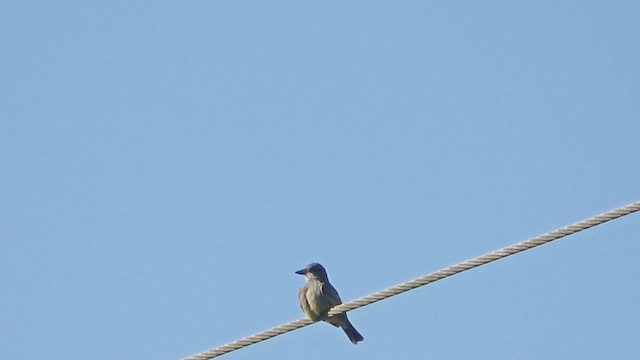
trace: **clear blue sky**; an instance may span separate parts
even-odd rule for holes
[[[640,199],[640,1],[461,2],[457,1],[298,1],[94,2],[4,1],[0,6],[1,73],[0,92],[0,281],[0,359],[177,359],[301,317],[296,293],[303,280],[293,272],[313,261],[321,262],[346,301]],[[317,324],[228,355],[223,359],[628,359],[640,356],[639,214],[349,313],[366,342],[353,347],[343,333],[326,324]]]

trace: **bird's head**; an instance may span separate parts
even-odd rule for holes
[[[304,275],[307,279],[316,278],[322,280],[328,280],[327,274],[325,268],[321,264],[317,263],[311,263],[304,268],[295,272],[297,274]]]

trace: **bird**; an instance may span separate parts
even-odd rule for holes
[[[335,306],[342,304],[339,294],[329,281],[325,268],[320,263],[312,263],[294,273],[305,276],[306,282],[299,290],[299,294],[300,307],[310,320],[315,321],[322,320],[342,329],[346,334],[351,342],[354,344],[364,340],[363,336],[356,330],[349,320],[346,313],[333,316],[327,317],[329,310]]]

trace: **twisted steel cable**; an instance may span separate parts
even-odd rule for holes
[[[332,308],[328,315],[331,316],[357,309],[445,278],[536,247],[610,221],[630,214],[640,210],[640,202],[635,202],[624,206],[547,233],[454,265],[391,287]],[[211,359],[297,329],[310,325],[314,322],[305,318],[280,325],[275,327],[224,345],[185,358],[185,360],[204,360]]]

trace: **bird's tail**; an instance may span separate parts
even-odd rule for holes
[[[364,337],[355,329],[351,323],[347,321],[347,323],[342,328],[345,333],[353,344],[357,344],[359,342],[364,340]]]

